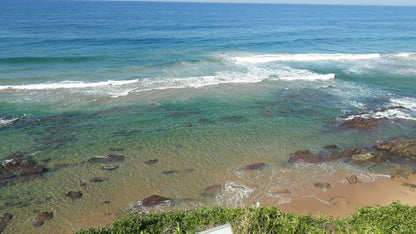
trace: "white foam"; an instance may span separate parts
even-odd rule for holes
[[[388,106],[386,106],[387,109],[381,109],[370,112],[366,112],[366,113],[348,116],[345,120],[350,120],[354,118],[359,117],[368,119],[371,118],[380,119],[384,118],[389,119],[402,119],[416,121],[416,99],[408,97],[398,98],[396,97],[389,100],[390,102]],[[398,107],[394,108],[388,109],[390,107]]]
[[[0,86],[0,90],[5,90],[9,89],[14,90],[40,90],[63,89],[75,89],[90,88],[106,86],[119,86],[131,84],[135,83],[139,80],[135,79],[137,80],[130,80],[116,81],[112,80],[97,82],[93,82],[71,81],[64,81],[57,83],[50,83],[32,84],[14,85],[10,85]]]
[[[6,118],[0,118],[0,127],[12,124],[18,120],[18,118],[4,119]]]
[[[244,204],[244,199],[247,199],[253,191],[255,190],[250,188],[245,185],[236,184],[235,182],[231,181],[227,181],[224,186],[225,188],[223,192],[216,197],[217,201],[218,204],[232,207],[243,206]]]
[[[240,56],[232,57],[231,60],[240,63],[264,63],[276,61],[319,61],[326,60],[330,61],[335,60],[362,60],[379,58],[382,56],[378,53],[370,54],[328,54],[312,53],[310,54],[267,54],[253,55]]]

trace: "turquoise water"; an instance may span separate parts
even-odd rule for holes
[[[16,214],[14,220],[6,230],[11,233],[32,232],[51,232],[59,226],[65,233],[93,225],[102,225],[124,215],[136,201],[155,193],[174,198],[178,207],[192,207],[204,205],[247,206],[268,196],[270,189],[282,187],[290,189],[294,197],[310,196],[311,191],[300,189],[320,179],[331,178],[342,181],[344,173],[360,173],[366,175],[368,168],[339,162],[328,163],[322,166],[290,165],[287,161],[289,153],[307,148],[315,153],[323,152],[323,145],[336,144],[341,148],[371,146],[392,137],[414,135],[416,124],[416,7],[330,6],[180,3],[108,2],[6,2],[0,6],[0,159],[20,158],[32,160],[48,169],[41,178],[23,182],[17,180],[0,187],[0,211]],[[346,129],[339,126],[343,121],[358,116],[365,118],[387,118],[382,123],[369,130]],[[85,162],[91,157],[119,153],[127,158],[117,164],[119,168],[113,171],[103,171],[100,165]],[[34,217],[42,210],[54,210],[55,217],[39,228],[33,227]],[[253,174],[241,173],[238,168],[257,161],[266,162],[267,169]],[[200,195],[204,187],[220,183],[225,190],[214,198]],[[81,190],[84,196],[76,202],[66,198],[65,193],[72,190]],[[103,183],[90,183],[86,188],[80,185],[97,176],[105,178]],[[161,172],[174,169],[182,172],[168,176]],[[158,158],[158,164],[146,165],[143,161]],[[375,167],[372,171],[385,172],[389,169]],[[380,110],[392,106],[405,107],[401,109]],[[279,202],[289,202],[288,197],[282,197]],[[115,152],[111,148],[124,149]]]

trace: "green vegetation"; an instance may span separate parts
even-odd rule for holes
[[[83,230],[78,233],[193,233],[227,223],[231,223],[234,233],[335,233],[345,232],[352,233],[415,233],[416,227],[416,208],[396,202],[388,206],[380,206],[364,207],[359,209],[349,217],[344,219],[320,216],[302,215],[291,213],[286,213],[274,207],[248,208],[242,208],[232,209],[215,207],[209,208],[201,208],[193,210],[172,211],[156,213],[136,213],[130,214],[127,218],[118,220],[111,225],[103,228]]]

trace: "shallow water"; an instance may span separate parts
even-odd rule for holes
[[[277,198],[271,191],[279,188],[291,190],[290,196],[278,195],[277,205],[289,202],[294,197],[314,196],[313,182],[327,180],[342,181],[347,174],[357,174],[370,181],[373,173],[390,173],[391,165],[359,165],[342,162],[329,162],[321,164],[288,164],[289,153],[306,149],[319,154],[330,153],[322,147],[334,143],[341,149],[352,147],[369,147],[393,137],[414,136],[416,124],[416,57],[413,53],[416,21],[414,12],[416,8],[279,5],[148,3],[114,2],[8,3],[0,7],[1,28],[0,55],[0,159],[19,158],[35,161],[49,170],[40,178],[23,182],[16,179],[0,188],[0,212],[15,214],[14,218],[5,231],[11,233],[38,232],[53,232],[57,227],[65,233],[94,225],[102,225],[126,214],[137,201],[154,194],[170,197],[175,202],[159,209],[174,209],[207,205],[249,206],[268,197]],[[339,127],[343,121],[354,117],[387,118],[372,128],[364,130]],[[124,161],[112,163],[88,163],[89,158],[110,154],[126,156]],[[54,218],[37,228],[32,225],[36,216],[41,211],[54,211]],[[223,190],[215,196],[203,195],[204,187],[220,184]],[[265,168],[251,172],[239,169],[254,162],[265,162]],[[71,200],[64,195],[68,192],[80,190],[83,194],[80,200]],[[114,171],[101,170],[101,165],[119,165]],[[102,183],[89,182],[94,177],[104,178]],[[143,162],[158,158],[158,163],[148,165]],[[162,173],[175,169],[177,173]],[[404,107],[385,110],[394,106]]]

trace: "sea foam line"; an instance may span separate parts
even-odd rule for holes
[[[8,85],[0,86],[0,90],[5,90],[9,89],[16,90],[37,90],[60,89],[75,89],[90,88],[106,86],[118,86],[136,83],[138,82],[137,78],[136,80],[132,80],[116,81],[112,80],[97,82],[70,81],[65,81],[57,83],[48,83],[34,84],[12,85]]]
[[[12,124],[18,120],[20,118],[12,118],[8,119],[4,118],[0,118],[0,127]]]
[[[365,54],[345,54],[341,53],[329,54],[316,53],[304,54],[289,54],[285,53],[267,54],[251,54],[239,56],[235,56],[228,58],[232,61],[239,63],[264,63],[276,61],[325,61],[348,60],[365,60],[376,59],[386,57],[410,57],[415,56],[415,53],[403,52],[404,53],[390,54],[381,54],[377,53]]]

